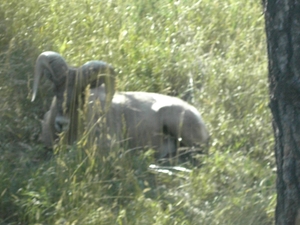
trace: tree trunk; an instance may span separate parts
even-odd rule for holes
[[[300,0],[265,0],[264,2],[267,42],[268,46],[269,68],[270,107],[273,115],[273,126],[275,138],[275,152],[277,168],[277,203],[275,215],[276,225],[300,225]]]

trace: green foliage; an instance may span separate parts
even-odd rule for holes
[[[195,1],[147,0],[73,1],[43,0],[31,1],[3,0],[0,4],[0,131],[0,224],[194,224],[272,224],[275,204],[275,182],[272,129],[268,103],[266,50],[262,11],[260,4],[256,1],[209,0]],[[39,53],[48,50],[58,51],[70,64],[81,65],[88,60],[100,59],[111,63],[118,71],[118,90],[149,91],[185,97],[193,79],[193,102],[202,114],[211,134],[210,154],[201,158],[201,168],[191,168],[193,172],[178,172],[171,175],[150,171],[148,167],[153,161],[153,152],[141,152],[118,149],[111,149],[108,154],[92,145],[87,147],[84,140],[79,145],[68,148],[62,145],[57,146],[56,153],[46,152],[39,142],[40,120],[49,107],[52,95],[51,84],[44,79],[41,83],[37,99],[33,104],[30,100],[34,62]]]

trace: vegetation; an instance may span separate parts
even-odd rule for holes
[[[196,1],[148,0],[72,1],[42,0],[33,1],[3,0],[0,4],[0,174],[0,224],[98,224],[167,224],[203,225],[210,224],[272,224],[276,199],[272,128],[268,102],[266,49],[262,8],[258,1],[208,0]],[[113,149],[105,157],[102,150],[91,146],[87,148],[80,144],[71,148],[59,144],[54,153],[45,150],[38,140],[43,113],[49,108],[52,93],[50,83],[43,79],[37,101],[30,102],[34,63],[38,55],[45,50],[58,51],[70,64],[81,65],[90,59],[100,59],[111,63],[118,71],[118,90],[133,90],[150,91],[185,97],[192,77],[193,81],[193,103],[203,115],[212,136],[208,155],[200,156],[201,166],[197,168],[185,163],[192,172],[177,172],[170,175],[149,170],[148,166],[154,162],[152,151],[136,152]]]

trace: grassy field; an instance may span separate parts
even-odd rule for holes
[[[133,224],[228,225],[272,225],[276,200],[272,126],[268,102],[267,62],[263,15],[259,1],[224,0],[188,0],[184,1],[160,0],[123,0],[97,1],[93,0],[79,1],[38,0],[34,1],[3,0],[0,4],[0,194],[0,224],[23,225],[30,224],[61,224],[65,225],[100,224],[129,225]],[[117,90],[150,91],[183,97],[190,86],[189,79],[193,79],[193,98],[189,99],[201,112],[211,134],[209,154],[200,156],[201,168],[194,168],[186,163],[191,172],[177,172],[171,175],[150,171],[148,166],[154,162],[152,151],[118,155],[119,149],[113,150],[104,158],[101,149],[78,147],[69,149],[59,145],[54,153],[46,151],[38,140],[42,116],[49,107],[52,95],[51,86],[47,80],[42,81],[37,100],[32,103],[30,99],[35,59],[40,53],[47,50],[58,51],[70,64],[81,65],[90,59],[100,59],[111,63],[118,71]]]

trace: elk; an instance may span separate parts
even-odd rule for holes
[[[54,97],[49,110],[44,116],[42,123],[42,130],[41,139],[47,147],[52,147],[61,132],[66,132],[68,145],[78,141],[78,120],[80,112],[86,112],[86,118],[91,127],[96,127],[100,120],[105,122],[106,132],[117,141],[128,148],[151,148],[155,150],[159,159],[176,153],[178,146],[191,147],[205,142],[209,139],[209,134],[200,114],[195,107],[178,98],[156,93],[144,92],[115,92],[115,75],[114,68],[105,62],[101,61],[90,61],[78,68],[70,67],[59,53],[48,51],[40,54],[36,60],[32,101],[36,98],[40,79],[43,75],[53,83]],[[95,130],[94,135],[98,138],[103,130]],[[84,105],[87,109],[83,110]]]

